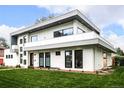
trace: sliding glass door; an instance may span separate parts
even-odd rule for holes
[[[82,68],[83,66],[83,57],[82,50],[75,50],[75,68]]]
[[[66,50],[65,53],[65,67],[68,68],[72,68],[72,50]]]
[[[45,67],[50,67],[50,52],[45,52]]]
[[[42,67],[50,67],[50,52],[41,52],[43,53],[39,53],[39,66]]]
[[[40,67],[44,67],[44,53],[39,53],[39,65]]]

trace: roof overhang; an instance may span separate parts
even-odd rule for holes
[[[114,53],[116,52],[114,48],[113,47],[109,45],[105,42],[97,38],[93,38],[95,39],[84,40],[69,42],[54,44],[52,44],[39,46],[35,46],[31,47],[33,46],[29,47],[24,47],[24,50],[29,51],[30,51],[34,50],[32,51],[37,50],[41,50],[50,49],[63,48],[69,47],[82,46],[88,46],[86,45],[90,46],[95,45],[99,45],[105,49],[111,52],[115,52]]]
[[[42,23],[35,24],[33,25],[22,29],[11,33],[10,35],[12,36],[16,36],[20,34],[34,32],[32,31],[37,31],[45,29],[51,27],[61,24],[71,21],[75,19],[79,21],[87,27],[92,30],[98,33],[99,35],[100,31],[99,28],[98,28],[90,21],[79,11],[78,10],[74,10],[72,11],[67,13],[63,15],[52,18],[41,22]]]

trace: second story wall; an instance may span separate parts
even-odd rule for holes
[[[73,21],[66,23],[52,27],[42,30],[36,32],[30,33],[29,38],[29,42],[31,42],[31,38],[34,36],[37,36],[37,41],[41,41],[42,40],[54,38],[54,32],[57,31],[64,29],[70,28],[73,27]]]
[[[29,36],[29,42],[32,42],[32,36],[34,38],[33,42],[36,41],[40,41],[48,39],[54,38],[54,32],[62,30],[65,30],[71,28],[73,29],[73,34],[77,34],[82,33],[91,32],[91,30],[84,25],[79,22],[80,21],[74,20],[73,21],[62,24],[52,27],[42,30],[30,33]],[[82,32],[79,32],[79,28],[81,31]]]

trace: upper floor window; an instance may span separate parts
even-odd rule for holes
[[[38,39],[37,35],[33,35],[35,36],[31,36],[31,42],[34,42],[38,40]]]
[[[26,56],[26,51],[24,51],[24,55]]]
[[[22,39],[20,39],[20,44],[22,44]]]
[[[67,29],[63,29],[63,36],[72,35],[73,33],[73,28],[69,28]]]
[[[24,51],[23,50],[21,46],[20,48],[20,52]]]
[[[62,30],[58,31],[55,31],[54,33],[54,37],[58,37],[62,36]]]
[[[78,34],[83,33],[85,33],[85,31],[80,28],[78,28],[77,31]]]
[[[54,32],[54,37],[59,37],[63,36],[72,35],[73,33],[73,28],[66,28],[68,29],[64,29],[57,31]]]
[[[23,37],[24,43],[26,43],[26,36]]]

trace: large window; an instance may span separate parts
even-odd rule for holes
[[[82,68],[83,66],[83,54],[82,50],[75,50],[75,68]]]
[[[63,29],[63,36],[72,35],[73,33],[73,28],[69,28],[67,29]]]
[[[33,35],[35,36],[31,36],[31,42],[36,42],[38,39],[37,35]]]
[[[55,31],[54,33],[54,37],[58,37],[62,36],[62,30],[58,31]]]
[[[65,53],[65,67],[68,68],[72,68],[72,50],[66,50]]]
[[[57,31],[54,32],[54,37],[59,37],[63,36],[72,35],[73,33],[73,28],[66,28],[68,29],[64,29]]]

